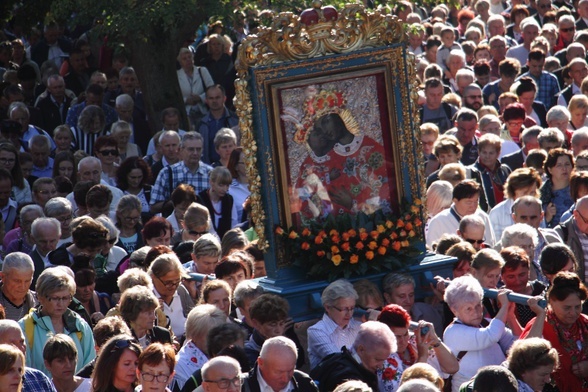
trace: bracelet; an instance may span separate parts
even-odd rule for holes
[[[441,341],[439,341],[436,343],[431,345],[432,348],[437,348],[441,346]]]

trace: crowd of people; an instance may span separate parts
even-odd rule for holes
[[[30,34],[9,23],[0,34],[0,229],[2,265],[0,295],[0,391],[22,391],[304,391],[588,391],[588,318],[585,310],[588,252],[588,0],[475,1],[456,8],[441,4],[428,8],[400,0],[389,10],[407,25],[407,51],[414,55],[419,82],[420,132],[427,189],[425,239],[430,251],[457,258],[451,276],[438,277],[429,287],[418,286],[409,274],[391,272],[380,282],[335,280],[322,293],[323,318],[310,323],[293,323],[288,302],[278,294],[265,292],[255,279],[266,275],[264,259],[251,226],[247,170],[233,103],[236,55],[240,42],[259,27],[260,11],[235,12],[230,28],[217,21],[199,30],[206,33],[186,43],[177,56],[177,79],[190,123],[182,130],[180,108],[169,107],[160,112],[161,131],[151,129],[137,76],[123,46],[112,50],[88,32],[71,31],[51,22]],[[510,303],[508,293],[527,295],[527,303]],[[487,289],[499,291],[495,299],[483,296]]]

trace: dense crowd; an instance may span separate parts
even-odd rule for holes
[[[161,130],[151,130],[137,77],[124,47],[110,48],[91,31],[68,30],[51,22],[28,33],[11,23],[0,33],[0,198],[2,253],[0,292],[0,391],[285,391],[588,391],[588,318],[583,312],[588,254],[588,0],[478,1],[456,8],[443,5],[426,8],[401,0],[390,10],[407,25],[408,51],[415,56],[419,81],[420,129],[427,189],[425,239],[430,251],[457,258],[451,277],[437,277],[430,287],[418,287],[410,275],[390,272],[378,285],[366,280],[332,282],[322,293],[323,318],[311,322],[293,323],[286,299],[266,291],[253,279],[265,276],[265,264],[250,223],[249,182],[233,103],[236,53],[242,39],[259,28],[259,11],[235,12],[230,28],[217,21],[205,27],[177,53],[177,77],[190,125],[182,130],[180,108],[168,107],[160,113]],[[527,303],[508,300],[511,293],[526,295]],[[495,298],[484,297],[488,289],[498,290]]]

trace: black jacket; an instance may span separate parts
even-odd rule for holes
[[[359,380],[364,382],[370,386],[374,391],[378,391],[378,382],[376,374],[368,370],[355,360],[347,348],[343,347],[341,353],[334,353],[327,356],[311,371],[310,375],[312,379],[318,382],[319,390],[323,392],[333,391],[337,386],[348,380]]]
[[[294,369],[294,375],[291,381],[294,386],[294,391],[305,392],[318,392],[319,390],[316,385],[311,378],[305,373]],[[259,381],[258,383],[257,373],[258,365],[256,364],[253,369],[249,372],[244,381],[242,389],[243,392],[260,392]]]

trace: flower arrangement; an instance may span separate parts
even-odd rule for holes
[[[296,265],[308,271],[307,275],[312,278],[334,280],[342,277],[347,278],[353,275],[361,276],[370,273],[397,270],[410,265],[410,259],[423,252],[418,246],[423,240],[422,236],[421,201],[417,199],[411,204],[403,201],[401,213],[396,216],[378,211],[372,214],[359,213],[355,215],[344,214],[337,216],[330,216],[324,221],[312,221],[301,227],[292,227],[287,230],[279,226],[274,230],[285,249],[286,253]]]

